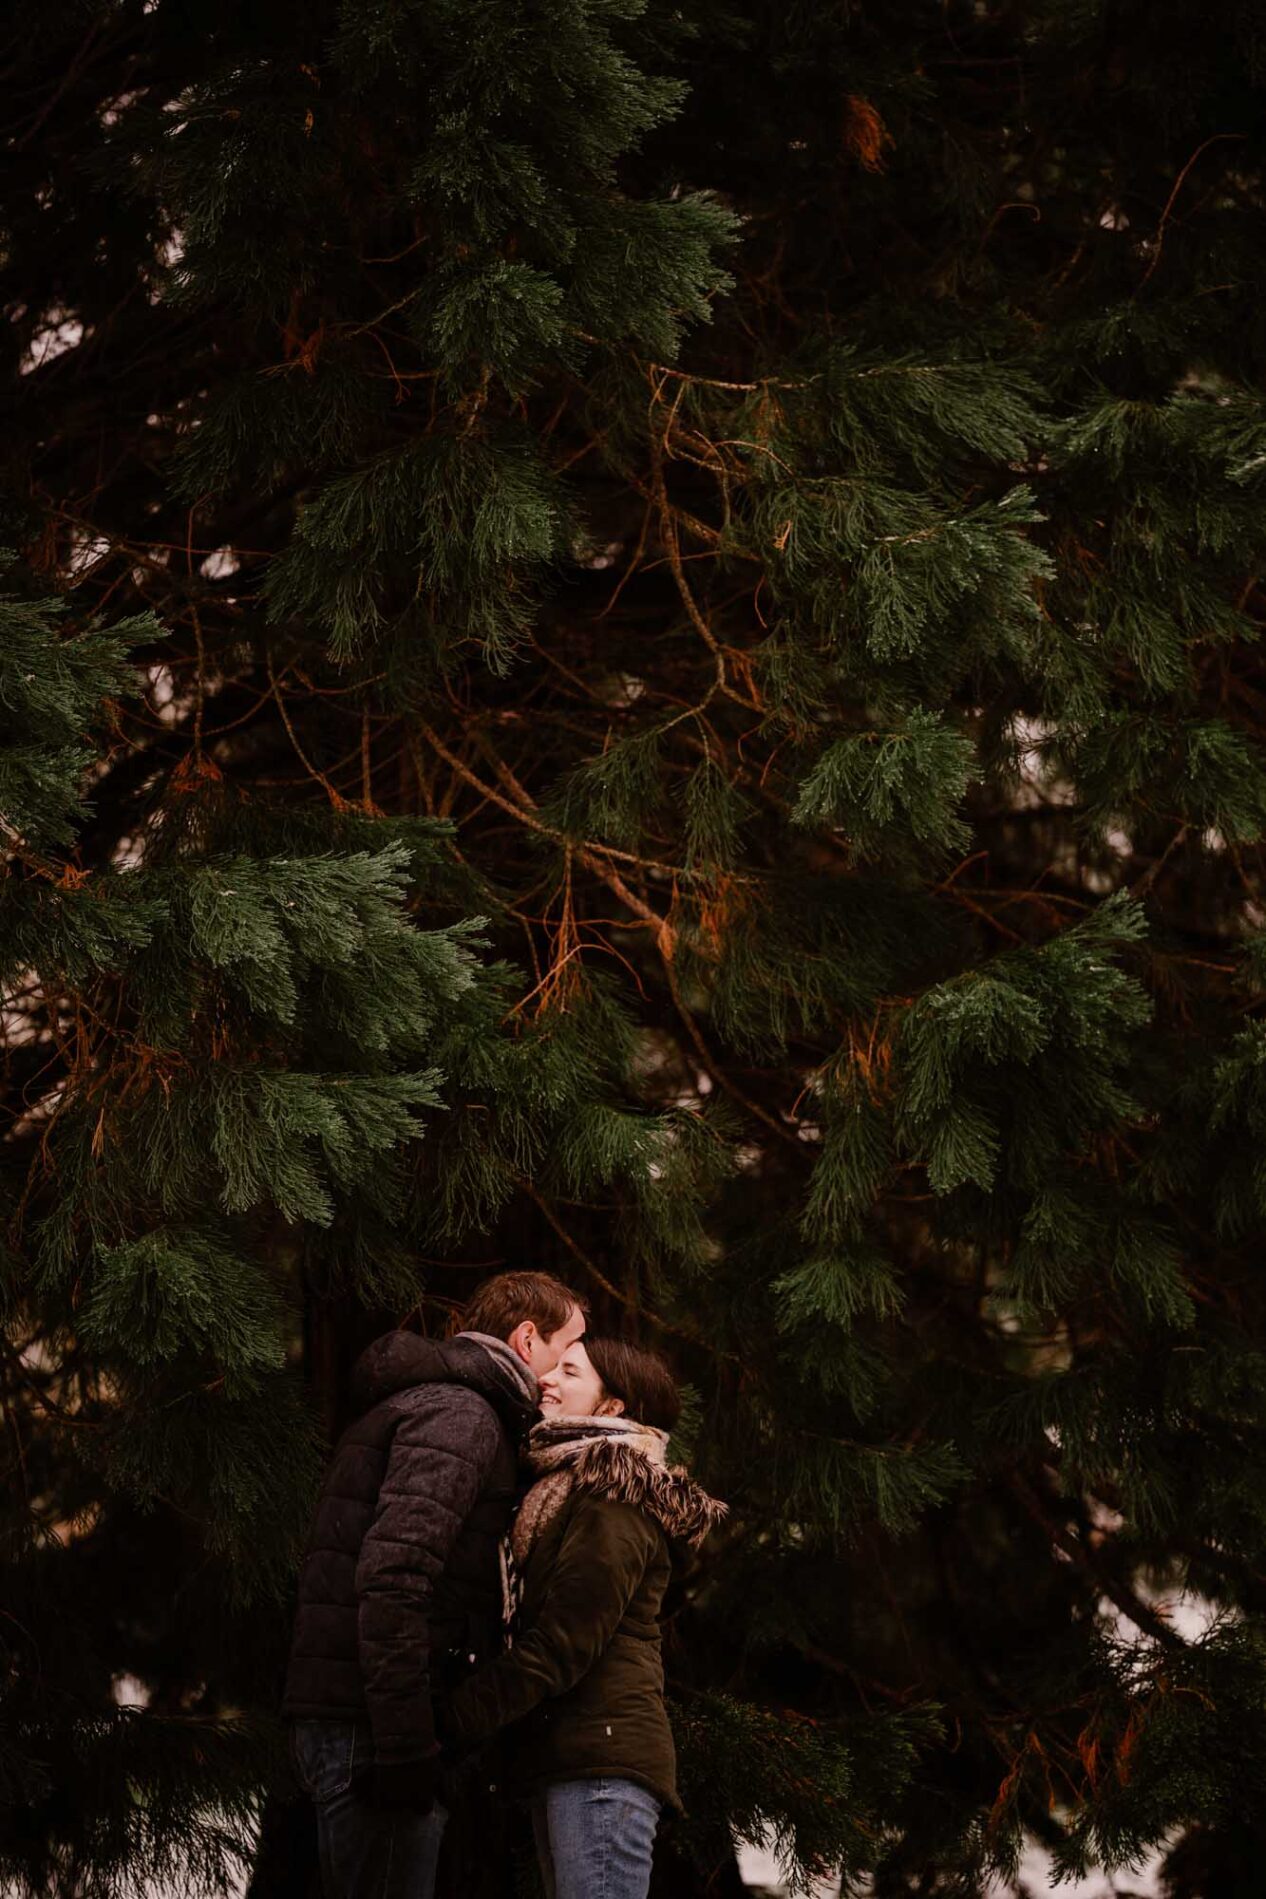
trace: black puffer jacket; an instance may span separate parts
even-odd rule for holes
[[[394,1332],[374,1342],[357,1362],[352,1393],[362,1412],[340,1439],[320,1499],[299,1583],[299,1602],[283,1707],[290,1717],[369,1718],[375,1758],[384,1763],[421,1759],[435,1749],[431,1697],[500,1647],[500,1541],[516,1494],[517,1444],[536,1416],[535,1382],[526,1368],[467,1334],[442,1342]]]

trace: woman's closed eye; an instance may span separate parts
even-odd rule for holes
[[[567,1415],[586,1416],[593,1414],[604,1397],[602,1385],[584,1350],[583,1343],[578,1342],[566,1351],[556,1367],[541,1379],[541,1403],[543,1409],[558,1409]]]

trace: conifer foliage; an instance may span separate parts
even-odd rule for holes
[[[279,1770],[274,1697],[294,1554],[354,1346],[386,1322],[438,1318],[482,1270],[530,1258],[575,1278],[598,1314],[668,1348],[695,1392],[683,1448],[733,1512],[669,1630],[669,1667],[690,1817],[660,1856],[664,1892],[720,1891],[734,1828],[885,1895],[973,1893],[1036,1833],[1066,1869],[1127,1862],[1164,1840],[1180,1899],[1250,1890],[1266,1729],[1266,1299],[1264,1295],[1266,728],[1260,658],[1266,340],[1260,302],[1266,6],[1067,0],[789,0],[315,0],[57,0],[3,38],[5,351],[0,708],[5,1528],[0,1865],[20,1889],[112,1896],[138,1877],[227,1879]]]

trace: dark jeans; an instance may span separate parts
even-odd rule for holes
[[[532,1813],[539,1863],[547,1899],[646,1899],[650,1882],[654,1841],[661,1803],[641,1785],[614,1777],[552,1784],[533,1802]]]
[[[447,1814],[438,1803],[429,1814],[377,1809],[368,1803],[366,1780],[372,1761],[371,1731],[365,1722],[307,1719],[293,1723],[292,1752],[298,1778],[316,1809],[322,1887],[326,1899],[433,1899],[439,1849]]]

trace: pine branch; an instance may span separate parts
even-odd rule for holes
[[[1017,1469],[1007,1473],[1006,1482],[1008,1488],[1055,1548],[1059,1549],[1122,1614],[1166,1650],[1183,1650],[1187,1645],[1170,1624],[1124,1583],[1110,1572],[1068,1527],[1057,1520],[1053,1499],[1045,1502],[1031,1483]]]

